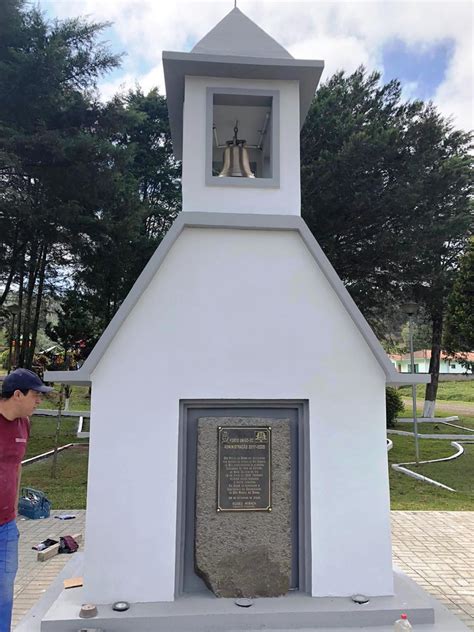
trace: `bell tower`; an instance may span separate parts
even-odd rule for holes
[[[176,158],[182,161],[183,211],[295,215],[300,216],[300,158],[299,135],[324,66],[322,61],[296,60],[279,44],[235,7],[188,53],[162,52],[173,147]]]

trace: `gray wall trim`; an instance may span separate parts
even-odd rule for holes
[[[299,465],[299,489],[301,501],[299,508],[299,556],[300,586],[304,587],[304,591],[310,595],[312,594],[312,562],[311,513],[311,470],[310,437],[311,430],[310,419],[309,402],[306,399],[299,404],[300,409],[299,422],[300,427],[298,435]]]
[[[206,91],[206,148],[205,171],[205,182],[207,186],[234,186],[248,188],[279,188],[280,184],[280,91],[276,90],[244,89],[225,87],[208,87]],[[213,133],[213,98],[215,94],[231,94],[265,96],[272,97],[272,139],[271,143],[272,149],[272,178],[252,178],[218,177],[212,175],[212,154],[214,140]]]
[[[53,382],[68,383],[80,386],[91,386],[91,379],[89,374],[80,369],[76,371],[46,371],[44,375],[44,380]]]
[[[186,532],[186,492],[185,488],[186,480],[187,426],[186,422],[187,410],[185,400],[179,400],[179,407],[178,447],[177,464],[177,500],[176,523],[175,587],[174,594],[176,599],[184,593],[184,567],[185,561],[184,557]]]
[[[299,592],[310,594],[312,589],[311,577],[312,557],[311,540],[310,437],[310,423],[309,404],[307,400],[295,400],[213,399],[184,399],[179,401],[179,428],[178,451],[176,537],[175,590],[175,599],[184,594],[184,552],[186,521],[186,494],[185,485],[187,478],[186,468],[187,464],[187,429],[188,411],[193,408],[276,408],[295,408],[298,412],[298,482],[300,503],[298,515],[299,537]]]
[[[300,104],[300,128],[302,127],[321,76],[324,66],[324,62],[320,60],[302,60],[278,58],[247,57],[163,51],[163,64],[165,79],[168,108],[174,153],[177,159],[182,160],[183,130],[184,81],[186,75],[193,76],[274,80],[299,80]]]
[[[135,283],[125,300],[104,332],[79,372],[60,372],[48,371],[44,377],[49,381],[57,381],[75,383],[79,380],[89,384],[93,371],[121,325],[133,308],[153,278],[177,238],[185,227],[202,228],[226,228],[256,230],[293,230],[299,232],[309,251],[353,320],[384,372],[388,383],[393,384],[402,384],[425,383],[430,381],[431,375],[409,374],[401,374],[396,371],[375,335],[302,218],[297,216],[223,213],[181,212]]]
[[[390,381],[387,381],[387,384],[391,386],[405,385],[408,384],[425,384],[431,382],[431,374],[405,374],[395,371],[395,374]]]

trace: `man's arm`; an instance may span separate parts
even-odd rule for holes
[[[21,479],[22,467],[21,462],[18,467],[18,473],[17,494],[17,499],[16,510],[18,509],[19,497],[20,499]],[[26,418],[27,422],[27,439],[28,441],[31,433],[31,421],[29,417]]]
[[[21,462],[18,467],[18,476],[17,491],[17,495],[16,512],[18,508],[19,499],[20,495],[21,479]]]

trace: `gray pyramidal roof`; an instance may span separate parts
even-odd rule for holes
[[[170,123],[174,154],[177,159],[182,159],[184,86],[185,76],[201,76],[231,78],[281,80],[295,80],[299,81],[300,101],[300,128],[302,126],[314,95],[325,63],[319,60],[296,60],[277,42],[238,9],[234,8],[206,35],[199,41],[190,53],[163,51],[163,63]]]
[[[216,26],[195,45],[191,52],[195,53],[221,55],[232,55],[269,58],[280,58],[293,59],[289,52],[238,9],[234,8],[231,12],[226,15]]]
[[[332,266],[302,218],[297,216],[190,212],[182,212],[178,216],[173,225],[145,267],[124,301],[81,368],[76,371],[46,371],[44,380],[57,382],[88,385],[92,383],[93,372],[123,323],[132,311],[141,296],[155,276],[171,248],[185,228],[216,228],[221,229],[295,231],[299,234],[321,271],[353,321],[384,372],[388,384],[426,383],[431,379],[429,374],[403,374],[396,371],[377,338],[359,310]]]

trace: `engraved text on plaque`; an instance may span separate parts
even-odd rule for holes
[[[271,427],[218,427],[218,461],[217,484],[217,511],[271,511]]]

